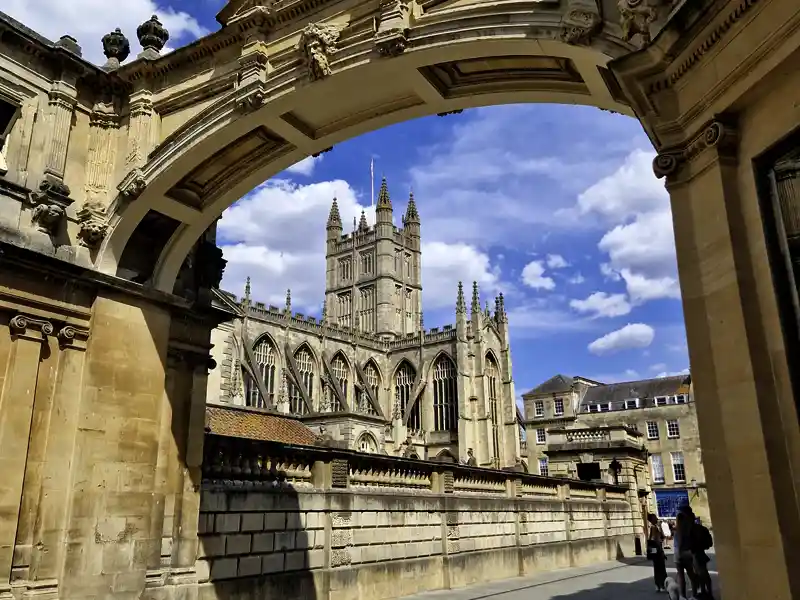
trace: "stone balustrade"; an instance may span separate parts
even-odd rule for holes
[[[445,463],[405,459],[336,449],[278,445],[274,443],[207,435],[204,453],[197,570],[201,598],[258,598],[375,600],[553,569],[595,563],[634,553],[637,522],[623,487]]]

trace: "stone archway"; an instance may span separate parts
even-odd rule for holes
[[[556,6],[533,1],[505,4],[400,1],[377,10],[361,0],[339,0],[334,10],[309,18],[253,6],[232,2],[219,14],[223,29],[187,48],[180,49],[149,64],[135,63],[116,71],[122,79],[135,80],[142,89],[129,97],[128,148],[136,148],[138,160],[127,161],[110,221],[110,230],[95,262],[101,271],[128,277],[126,254],[136,253],[137,228],[165,229],[164,251],[135,278],[153,281],[157,288],[170,293],[182,263],[194,244],[228,206],[265,180],[308,155],[320,153],[353,136],[416,117],[504,103],[541,102],[587,104],[632,115],[607,63],[636,49],[643,38],[616,9],[606,10],[595,0],[571,0]],[[209,67],[213,68],[228,85],[208,78]],[[199,67],[193,61],[206,54],[208,64]],[[374,17],[378,31],[371,32],[367,16]],[[631,34],[636,43],[622,39]]]
[[[0,58],[15,67],[0,72],[4,143],[0,188],[3,231],[0,276],[0,355],[6,366],[0,402],[0,449],[5,466],[0,535],[0,595],[7,595],[15,545],[34,557],[26,574],[37,593],[57,580],[59,597],[78,597],[107,550],[129,552],[133,558],[113,576],[138,591],[162,575],[176,586],[190,580],[196,554],[203,406],[209,362],[209,330],[220,316],[213,307],[171,294],[183,261],[204,235],[197,262],[218,272],[221,264],[209,227],[224,208],[263,180],[300,159],[360,133],[406,119],[491,104],[541,101],[583,103],[638,116],[659,154],[655,167],[670,191],[686,324],[719,561],[728,600],[765,596],[785,600],[800,596],[800,543],[798,392],[789,374],[798,369],[778,280],[784,279],[763,214],[753,165],[800,122],[793,99],[799,86],[800,14],[796,0],[580,0],[503,2],[419,0],[375,5],[357,0],[300,1],[290,7],[235,1],[220,14],[222,31],[160,58],[164,35],[155,21],[146,25],[154,41],[140,60],[118,68],[126,45],[110,33],[105,72],[82,61],[72,37],[52,44],[1,20]],[[47,406],[44,395],[70,408],[60,427],[32,427],[31,415]],[[142,527],[134,541],[107,513],[112,505]],[[54,516],[39,548],[42,523],[20,508],[38,503],[39,514]],[[39,479],[26,442],[40,449],[49,478]],[[144,544],[173,548],[170,556],[138,552]],[[112,476],[89,489],[97,463]],[[214,287],[214,272],[202,274],[198,288]],[[66,561],[75,567],[63,581],[58,566]],[[798,206],[800,197],[781,198],[781,205]]]

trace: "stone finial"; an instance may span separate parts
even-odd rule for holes
[[[466,305],[463,288],[463,284],[460,280],[458,283],[458,291],[456,307],[456,313],[459,314],[466,313]]]
[[[477,281],[473,281],[473,288],[471,306],[471,312],[474,314],[480,312],[481,309],[480,304],[480,298],[478,285]]]
[[[503,293],[501,292],[498,297],[499,299],[500,314],[500,318],[504,321],[508,320],[507,319],[507,316],[505,308],[504,297]]]
[[[382,177],[381,185],[379,190],[378,199],[376,207],[378,210],[385,209],[392,210],[392,205],[389,194],[387,182],[385,177]]]
[[[413,193],[413,191],[411,191],[409,196],[409,200],[406,212],[404,218],[404,222],[407,224],[420,224],[420,219]]]
[[[327,299],[323,299],[322,306],[321,317],[321,321],[324,325],[327,321]]]
[[[495,320],[499,321],[501,317],[502,312],[501,301],[499,296],[495,296]],[[487,313],[488,311],[488,301],[487,303]]]
[[[285,306],[284,312],[288,315],[291,315],[291,290],[287,289],[286,297]]]
[[[103,53],[108,60],[102,68],[107,71],[115,70],[127,59],[130,53],[130,46],[129,41],[122,32],[120,28],[116,28],[114,31],[104,35],[102,39]]]
[[[152,15],[150,19],[140,25],[137,29],[137,35],[139,42],[143,49],[139,57],[153,60],[159,57],[161,51],[169,39],[169,32],[161,23],[156,15]]]
[[[342,229],[342,224],[341,217],[338,205],[337,197],[334,197],[331,206],[327,223],[327,229]]]
[[[484,314],[487,319],[489,318],[491,314],[490,311],[489,302],[487,299],[485,302]]]
[[[366,232],[369,228],[365,213],[366,212],[362,209],[358,227],[359,232]]]

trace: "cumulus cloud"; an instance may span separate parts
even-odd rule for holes
[[[558,269],[568,267],[569,263],[559,254],[548,254],[546,261],[547,267],[550,269]]]
[[[545,269],[543,261],[531,261],[522,269],[521,280],[525,285],[533,289],[551,290],[555,288],[555,283],[553,279],[544,275]]]
[[[632,152],[615,172],[603,178],[579,195],[575,211],[584,216],[593,214],[611,227],[598,243],[598,249],[609,257],[600,267],[601,273],[610,281],[624,281],[631,304],[639,304],[661,298],[680,298],[672,220],[668,195],[662,183],[653,176],[651,165],[654,153],[637,149]]]
[[[218,240],[228,261],[222,287],[240,295],[247,277],[251,277],[252,297],[257,301],[282,306],[287,288],[291,289],[293,305],[298,311],[315,314],[320,311],[324,295],[325,281],[326,224],[332,200],[335,196],[346,232],[364,210],[369,224],[374,224],[374,212],[367,206],[362,205],[356,191],[344,180],[325,181],[304,185],[278,179],[264,184],[226,211],[218,226]],[[423,242],[422,274],[424,310],[455,307],[458,280],[464,281],[467,288],[476,280],[484,294],[493,294],[500,290],[500,269],[493,265],[488,255],[468,243]]]
[[[313,173],[317,164],[322,160],[323,155],[315,156],[309,156],[288,168],[285,170],[288,172],[294,174],[306,176],[311,176]]]
[[[610,354],[621,350],[632,349],[642,349],[648,347],[653,341],[655,334],[653,328],[648,325],[640,323],[636,323],[627,325],[619,329],[611,332],[595,340],[588,345],[588,349],[592,354],[599,355]]]
[[[98,65],[105,62],[101,41],[103,36],[119,27],[130,41],[132,60],[141,50],[136,34],[137,27],[153,15],[157,15],[170,34],[169,47],[185,44],[209,32],[191,14],[167,6],[158,5],[152,0],[128,0],[121,11],[120,4],[106,0],[73,0],[66,2],[59,0],[4,0],[3,11],[38,33],[54,41],[65,35],[70,35],[77,39],[82,48],[84,58]]]
[[[624,294],[609,294],[605,292],[595,292],[583,300],[574,300],[570,301],[570,306],[579,313],[588,314],[594,318],[601,317],[615,317],[625,315],[630,313],[632,307]]]
[[[584,276],[580,273],[576,273],[568,279],[568,283],[575,285],[578,285],[583,283],[586,281]]]

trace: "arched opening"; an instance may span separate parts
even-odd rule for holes
[[[363,371],[365,380],[364,385],[368,386],[370,391],[372,392],[372,396],[380,406],[381,397],[380,399],[381,378],[380,372],[372,359],[365,364]],[[377,416],[378,414],[370,399],[368,391],[363,389],[360,384],[357,389],[358,399],[356,410],[362,413]]]
[[[246,380],[246,405],[254,407],[263,408],[274,406],[276,385],[277,349],[268,336],[264,336],[257,341],[253,350],[259,375],[261,376],[268,398],[264,399],[255,383],[248,376]]]
[[[422,430],[421,414],[419,403],[415,404],[409,413],[409,407],[413,399],[412,395],[414,390],[417,375],[415,370],[408,361],[403,360],[397,368],[395,372],[394,383],[394,411],[397,418],[405,418],[408,413],[407,425],[409,432],[418,432]]]
[[[492,456],[494,464],[499,464],[501,453],[501,437],[500,430],[502,426],[502,418],[500,396],[500,384],[501,386],[500,374],[497,363],[491,353],[487,353],[485,360],[485,371],[489,418],[491,430],[492,450]]]
[[[309,402],[314,403],[315,360],[309,347],[305,344],[296,350],[293,356],[299,378],[298,384],[304,387],[302,390],[292,381],[289,386],[289,409],[292,414],[299,415],[307,414],[309,410],[304,397],[304,392]]]
[[[345,405],[350,405],[350,391],[351,379],[349,363],[341,352],[337,352],[331,361],[331,369],[334,378],[344,399]],[[323,403],[319,412],[342,412],[345,408],[337,394],[326,381],[324,385],[324,392]]]
[[[356,443],[356,449],[360,452],[373,454],[378,453],[378,443],[374,436],[368,432],[364,432],[359,437]]]
[[[458,431],[457,369],[454,363],[447,355],[441,354],[436,360],[433,367],[432,381],[433,393],[433,431]]]

